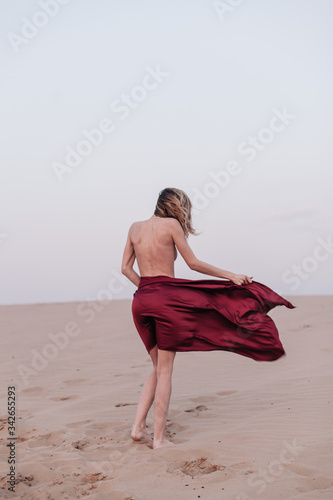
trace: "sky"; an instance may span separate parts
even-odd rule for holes
[[[183,189],[193,201],[193,223],[200,235],[189,237],[189,244],[199,259],[226,270],[249,275],[284,295],[333,294],[332,153],[333,74],[332,63],[332,31],[333,3],[328,0],[265,0],[184,0],[180,1],[132,0],[17,0],[10,2],[1,1],[0,52],[3,74],[1,81],[1,123],[0,304],[18,304],[131,298],[136,288],[120,272],[123,250],[131,223],[152,216],[159,191],[168,186]],[[208,277],[191,270],[179,255],[175,267],[176,278],[203,279]]]

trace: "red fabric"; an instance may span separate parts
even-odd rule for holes
[[[255,281],[246,285],[236,285],[230,281],[222,280],[192,280],[176,278],[161,275],[141,277],[140,284],[133,296],[132,308],[133,320],[140,336],[148,352],[156,345],[162,350],[185,351],[227,350],[260,361],[274,361],[285,354],[275,323],[266,313],[279,304],[294,309],[292,304],[265,285]]]

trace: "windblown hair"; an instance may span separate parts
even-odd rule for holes
[[[184,232],[186,239],[189,234],[197,234],[192,226],[191,213],[192,205],[190,200],[186,193],[179,189],[173,188],[164,188],[159,194],[154,213],[157,217],[165,217],[174,218],[178,220]]]

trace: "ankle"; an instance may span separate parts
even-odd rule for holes
[[[138,425],[134,424],[133,425],[132,429],[136,431],[145,431],[147,426],[145,425],[147,424],[142,424]]]

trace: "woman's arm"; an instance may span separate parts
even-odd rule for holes
[[[140,282],[140,276],[134,271],[133,267],[135,259],[135,255],[134,248],[132,243],[130,233],[131,235],[131,230],[132,226],[131,226],[128,233],[128,237],[126,243],[123,255],[121,270],[122,274],[123,274],[133,283],[138,287]]]
[[[182,228],[178,221],[174,219],[171,224],[172,230],[172,235],[174,242],[185,261],[190,268],[200,273],[230,280],[236,284],[239,285],[252,282],[252,278],[244,275],[238,275],[211,265],[197,259],[187,242]]]

